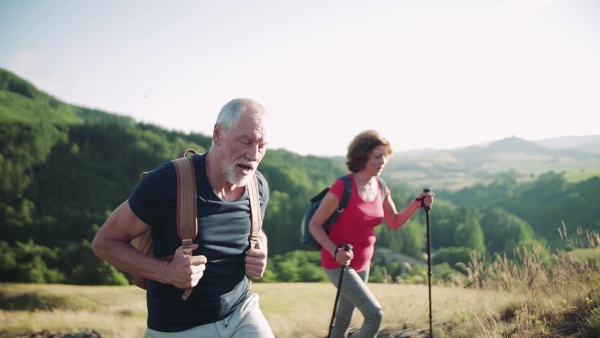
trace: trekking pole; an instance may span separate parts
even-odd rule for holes
[[[432,307],[431,284],[432,273],[431,266],[431,247],[430,228],[430,224],[429,215],[430,207],[425,205],[424,198],[421,198],[421,207],[424,208],[426,217],[426,225],[427,247],[427,252],[428,274],[428,279],[429,301],[429,318],[430,334],[430,338],[433,338],[432,321]],[[425,188],[422,192],[430,192],[430,188]]]
[[[328,334],[327,337],[330,338],[334,325],[335,317],[339,300],[342,283],[344,273],[345,269],[346,271],[347,265],[343,266],[342,266],[340,273],[337,290],[335,302],[332,316]],[[337,255],[337,251],[341,248],[346,251],[348,251],[352,249],[353,248],[351,244],[342,244],[336,249],[336,253]]]

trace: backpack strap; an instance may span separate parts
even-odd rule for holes
[[[388,194],[387,193],[387,187],[386,183],[384,179],[378,176],[377,177],[377,178],[379,181],[381,187],[382,193],[382,200],[385,200]]]
[[[332,226],[337,220],[337,219],[348,204],[351,196],[352,190],[352,184],[349,175],[345,175],[340,177],[344,183],[344,189],[341,200],[336,211],[332,215],[329,222]]]
[[[262,225],[262,216],[260,206],[260,200],[258,184],[258,180],[255,174],[253,178],[248,185],[248,190],[250,203],[251,219],[251,223],[250,242],[251,248],[255,247],[258,241],[259,235]]]
[[[255,174],[247,186],[249,198],[250,205],[251,219],[251,229],[249,237],[250,247],[251,249],[255,248],[258,242],[259,238],[259,234],[262,227],[262,216],[260,206],[260,200],[258,184],[258,179]],[[249,290],[251,289],[252,279],[252,275],[249,278]]]
[[[197,208],[196,185],[194,166],[191,157],[183,157],[172,161],[175,167],[177,175],[177,209],[176,218],[178,235],[182,241],[183,250],[186,255],[192,255],[192,250],[193,240],[197,235],[198,231],[197,224]]]
[[[197,154],[197,151],[191,148],[189,148],[185,150],[180,152],[178,155],[178,158],[187,157],[185,156],[189,153],[193,154]]]
[[[188,152],[195,154],[197,152],[191,148],[180,153],[178,159],[172,160],[177,174],[177,210],[176,214],[177,230],[179,236],[182,241],[183,253],[189,256],[192,256],[193,241],[197,235],[198,231],[197,220],[197,202],[196,179],[195,171],[193,161],[191,157],[185,157]],[[192,292],[193,288],[187,288],[181,299],[186,300]]]
[[[341,177],[344,182],[344,186],[345,188],[342,196],[342,200],[341,200],[339,205],[338,208],[340,212],[344,210],[345,209],[349,202],[352,190],[352,184],[349,175],[345,175]]]

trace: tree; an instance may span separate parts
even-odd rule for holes
[[[486,240],[486,247],[489,253],[502,253],[507,243],[513,241],[517,243],[531,240],[533,236],[533,230],[529,224],[520,218],[512,214],[501,208],[493,208],[485,212],[481,220],[481,224]]]
[[[470,255],[475,251],[471,248],[463,247],[449,247],[447,248],[440,248],[432,258],[432,264],[436,265],[446,263],[452,267],[457,266],[458,263],[462,263],[467,264],[470,260]]]
[[[401,253],[418,259],[422,259],[422,255],[426,244],[425,227],[416,220],[410,220],[398,230],[394,230],[383,224],[376,228],[376,235],[378,245],[388,248],[395,252]]]
[[[467,207],[464,209],[465,215],[465,221],[456,227],[454,239],[458,246],[470,248],[479,253],[485,252],[484,234],[480,224],[478,212],[473,207]]]

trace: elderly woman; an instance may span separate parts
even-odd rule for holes
[[[376,131],[368,130],[357,135],[348,146],[347,159],[348,174],[352,187],[352,193],[348,204],[334,225],[329,228],[329,234],[324,230],[323,225],[339,205],[344,191],[344,179],[338,178],[333,184],[309,223],[309,230],[321,246],[321,263],[329,279],[337,287],[340,281],[342,286],[338,292],[339,300],[335,317],[335,324],[329,337],[345,337],[352,319],[354,309],[358,308],[364,316],[364,322],[357,337],[376,337],[382,320],[383,311],[379,302],[368,288],[367,283],[376,240],[375,229],[385,219],[388,226],[395,230],[404,225],[422,206],[432,207],[434,193],[424,192],[420,194],[402,210],[398,212],[391,196],[391,190],[380,183],[380,175],[393,151],[389,141]],[[347,266],[341,281],[340,277]]]

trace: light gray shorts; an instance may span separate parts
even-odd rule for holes
[[[259,306],[259,296],[251,291],[242,305],[238,306],[236,310],[229,316],[217,322],[198,326],[188,330],[179,332],[163,332],[157,331],[147,328],[145,334],[145,338],[188,338],[192,337],[213,338],[230,338],[239,337],[274,338],[274,335],[270,327]]]

